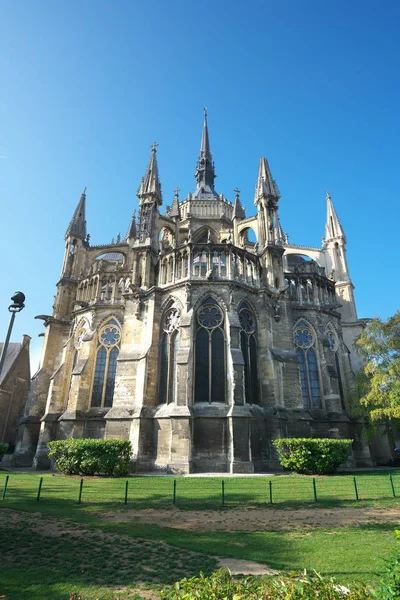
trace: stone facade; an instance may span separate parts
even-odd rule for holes
[[[14,449],[16,443],[20,414],[26,404],[27,400],[30,380],[30,369],[29,354],[30,338],[28,335],[24,335],[21,343],[11,343],[8,345],[7,352],[0,377],[0,442],[6,442],[9,446],[9,452]],[[4,345],[0,342],[0,356]]]
[[[177,189],[171,206],[161,215],[162,195],[154,144],[145,176],[138,189],[139,209],[137,217],[133,215],[126,238],[107,245],[91,246],[86,231],[85,211],[86,193],[82,195],[65,236],[65,254],[52,315],[42,315],[46,329],[40,369],[33,379],[14,463],[48,468],[47,441],[71,437],[124,438],[131,439],[138,471],[200,472],[213,471],[244,473],[278,468],[277,456],[271,442],[278,436],[353,437],[353,464],[371,466],[370,450],[361,436],[361,425],[350,420],[346,398],[352,389],[357,360],[352,343],[363,324],[357,318],[352,285],[346,260],[346,239],[328,193],[326,235],[321,248],[291,245],[282,231],[278,215],[279,192],[266,160],[261,158],[254,199],[255,215],[246,218],[237,189],[233,203],[214,191],[215,176],[205,114],[195,191],[180,202]]]

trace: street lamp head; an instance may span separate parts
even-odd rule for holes
[[[18,291],[11,297],[11,299],[13,303],[9,307],[9,311],[12,312],[20,312],[24,307],[25,296],[22,292]]]

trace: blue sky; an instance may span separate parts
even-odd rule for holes
[[[87,220],[92,244],[104,243],[127,230],[132,210],[137,207],[136,190],[147,165],[152,141],[156,140],[165,205],[170,203],[175,186],[181,187],[181,198],[194,189],[194,171],[200,143],[203,105],[208,107],[211,146],[217,170],[216,190],[232,200],[234,187],[239,186],[247,214],[251,214],[259,158],[266,155],[281,191],[280,217],[292,243],[319,246],[325,225],[325,190],[329,189],[348,239],[348,258],[360,317],[392,315],[398,307],[400,288],[398,272],[400,88],[400,46],[398,30],[400,3],[396,1],[251,0],[247,2],[214,0],[194,1],[76,0],[21,0],[0,5],[0,156],[0,160],[1,238],[0,339],[4,339],[8,318],[9,297],[19,288],[27,295],[26,309],[16,319],[13,342],[26,333],[33,337],[34,366],[41,342],[42,322],[33,320],[36,314],[50,314],[64,251],[64,234],[83,187],[87,186]]]

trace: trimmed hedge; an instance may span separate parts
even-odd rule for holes
[[[119,440],[111,439],[107,440],[93,439],[69,439],[67,440],[48,442],[49,453],[49,457],[54,461],[56,469],[65,474],[72,475],[87,475],[104,474],[110,476],[126,476],[130,470],[130,463],[132,456],[131,442],[128,440]]]
[[[331,474],[335,473],[340,465],[348,459],[351,449],[352,440],[348,439],[312,438],[281,438],[273,441],[274,446],[277,448],[281,465],[286,468],[302,474]]]
[[[6,443],[0,442],[0,461],[1,461],[3,457],[6,453],[8,449],[8,444]]]
[[[323,578],[315,572],[311,575],[305,573],[290,577],[279,575],[279,577],[260,577],[234,578],[228,569],[222,569],[207,577],[202,574],[198,577],[180,580],[172,589],[164,590],[161,594],[162,600],[276,600],[369,600],[374,597],[366,586],[355,584],[350,591],[336,582],[331,578]]]

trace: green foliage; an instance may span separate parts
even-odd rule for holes
[[[6,443],[0,442],[0,461],[1,461],[3,457],[6,453],[8,448],[8,444]]]
[[[184,579],[177,583],[172,590],[165,590],[161,595],[162,600],[275,600],[344,600],[365,600],[374,598],[366,586],[354,585],[350,591],[345,590],[331,578],[324,578],[314,572],[311,576],[305,572],[300,575],[289,577],[282,576],[262,577],[233,578],[228,570],[222,569],[207,577],[203,575],[189,579]]]
[[[331,474],[335,472],[342,463],[346,461],[350,453],[352,440],[342,440],[326,438],[282,438],[273,441],[274,446],[276,447],[279,455],[281,465],[298,473],[307,474]]]
[[[92,439],[69,439],[67,440],[48,442],[49,456],[54,462],[57,469],[64,474],[73,475],[86,475],[105,474],[111,476],[125,476],[129,473],[131,456],[132,455],[131,442],[127,440],[116,440],[112,439],[108,440]]]
[[[390,558],[386,562],[386,568],[382,578],[381,585],[374,595],[377,600],[392,600],[400,598],[400,550],[398,546]],[[397,540],[400,544],[400,530],[395,530]]]
[[[356,340],[356,347],[365,361],[365,365],[362,371],[362,387],[360,395],[360,401],[368,410],[372,420],[379,420],[387,418],[400,419],[400,311],[398,311],[385,322],[378,318],[372,319]]]

